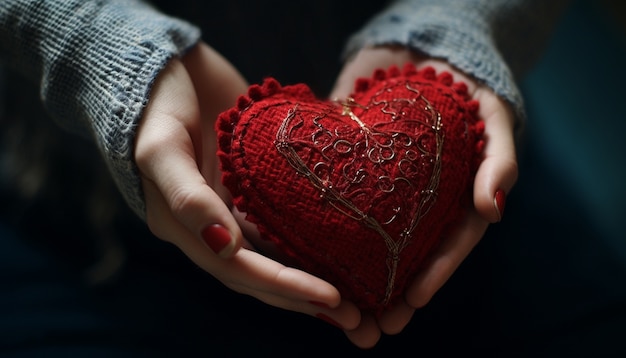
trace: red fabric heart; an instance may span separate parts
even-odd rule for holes
[[[450,227],[463,217],[471,201],[473,177],[481,157],[483,124],[477,117],[478,102],[469,99],[465,83],[453,83],[450,73],[437,74],[432,67],[417,71],[412,64],[401,69],[377,70],[371,79],[358,79],[353,95],[342,103],[320,100],[303,84],[282,87],[275,79],[268,79],[261,85],[251,85],[247,96],[239,97],[237,106],[221,114],[218,119],[218,151],[225,186],[232,192],[234,204],[258,227],[263,239],[272,241],[281,253],[281,259],[326,280],[336,286],[344,298],[353,302],[363,310],[378,314],[395,304]]]

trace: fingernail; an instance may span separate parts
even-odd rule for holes
[[[229,247],[232,240],[231,236],[227,229],[222,226],[218,224],[214,224],[206,227],[201,233],[202,239],[216,254],[222,256],[227,256],[229,253]]]
[[[501,221],[504,212],[506,200],[506,195],[504,191],[500,189],[496,191],[494,198],[494,205],[496,210],[498,214],[498,221]]]
[[[336,321],[325,314],[323,313],[319,313],[315,315],[317,316],[316,317],[338,328],[343,330],[344,328],[337,322]]]
[[[309,301],[309,303],[316,306],[321,308],[330,309],[330,306],[327,304],[322,302],[316,301]]]

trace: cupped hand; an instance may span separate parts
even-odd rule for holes
[[[271,305],[316,316],[344,328],[355,328],[360,320],[360,312],[353,305],[341,302],[339,293],[332,285],[307,273],[285,266],[255,252],[244,240],[241,229],[231,211],[228,191],[222,186],[216,150],[215,120],[218,114],[234,105],[237,97],[247,91],[247,83],[231,64],[206,44],[200,43],[181,59],[173,59],[159,75],[153,87],[148,105],[139,124],[135,145],[135,159],[140,172],[146,204],[146,220],[150,229],[156,236],[177,246],[195,263],[231,289],[254,297]]]
[[[423,271],[419,273],[406,292],[404,301],[378,318],[364,315],[359,326],[353,330],[346,330],[346,335],[355,345],[365,348],[374,346],[381,337],[381,333],[396,334],[403,330],[410,320],[415,310],[427,304],[433,296],[446,282],[483,236],[489,224],[500,221],[504,210],[505,195],[510,191],[517,179],[518,171],[514,140],[514,116],[509,105],[497,96],[492,90],[441,60],[423,57],[405,48],[397,47],[362,48],[343,68],[330,97],[341,99],[351,95],[356,78],[370,77],[374,70],[379,68],[386,69],[393,64],[401,67],[408,62],[413,62],[419,69],[430,65],[438,71],[447,71],[452,74],[455,82],[462,81],[466,83],[471,98],[480,101],[478,116],[485,122],[485,140],[484,157],[480,165],[475,178],[473,195],[474,207],[460,224],[446,237]]]

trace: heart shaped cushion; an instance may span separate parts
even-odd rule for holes
[[[437,74],[432,67],[417,71],[413,65],[374,71],[373,78],[357,80],[352,96],[344,101],[319,100],[305,84],[282,86],[274,79],[266,79],[263,84],[250,86],[247,96],[241,96],[236,106],[220,115],[217,123],[219,156],[225,185],[233,195],[233,202],[258,228],[263,239],[271,241],[280,252],[279,259],[324,279],[337,287],[343,298],[352,301],[363,310],[377,314],[394,305],[448,230],[463,217],[471,203],[473,177],[482,155],[484,124],[477,117],[478,103],[468,97],[466,84],[453,83],[451,73]]]

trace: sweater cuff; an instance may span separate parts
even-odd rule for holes
[[[427,5],[408,2],[397,2],[371,20],[362,30],[351,37],[347,44],[343,58],[347,58],[362,48],[387,45],[400,45],[430,57],[442,59],[483,83],[512,106],[516,119],[516,134],[525,119],[525,113],[523,100],[512,73],[497,49],[479,9],[473,11],[466,8],[451,6],[434,1]]]
[[[47,108],[55,119],[64,127],[95,138],[116,183],[128,204],[141,218],[145,219],[145,205],[139,173],[134,160],[134,141],[137,127],[156,77],[172,57],[180,56],[197,43],[201,35],[197,28],[185,22],[165,16],[145,4],[129,1],[109,1],[103,5],[99,2],[82,2],[77,9],[59,14],[56,18],[59,33],[65,34],[61,42],[58,37],[49,46],[50,51],[43,69],[41,95]]]

